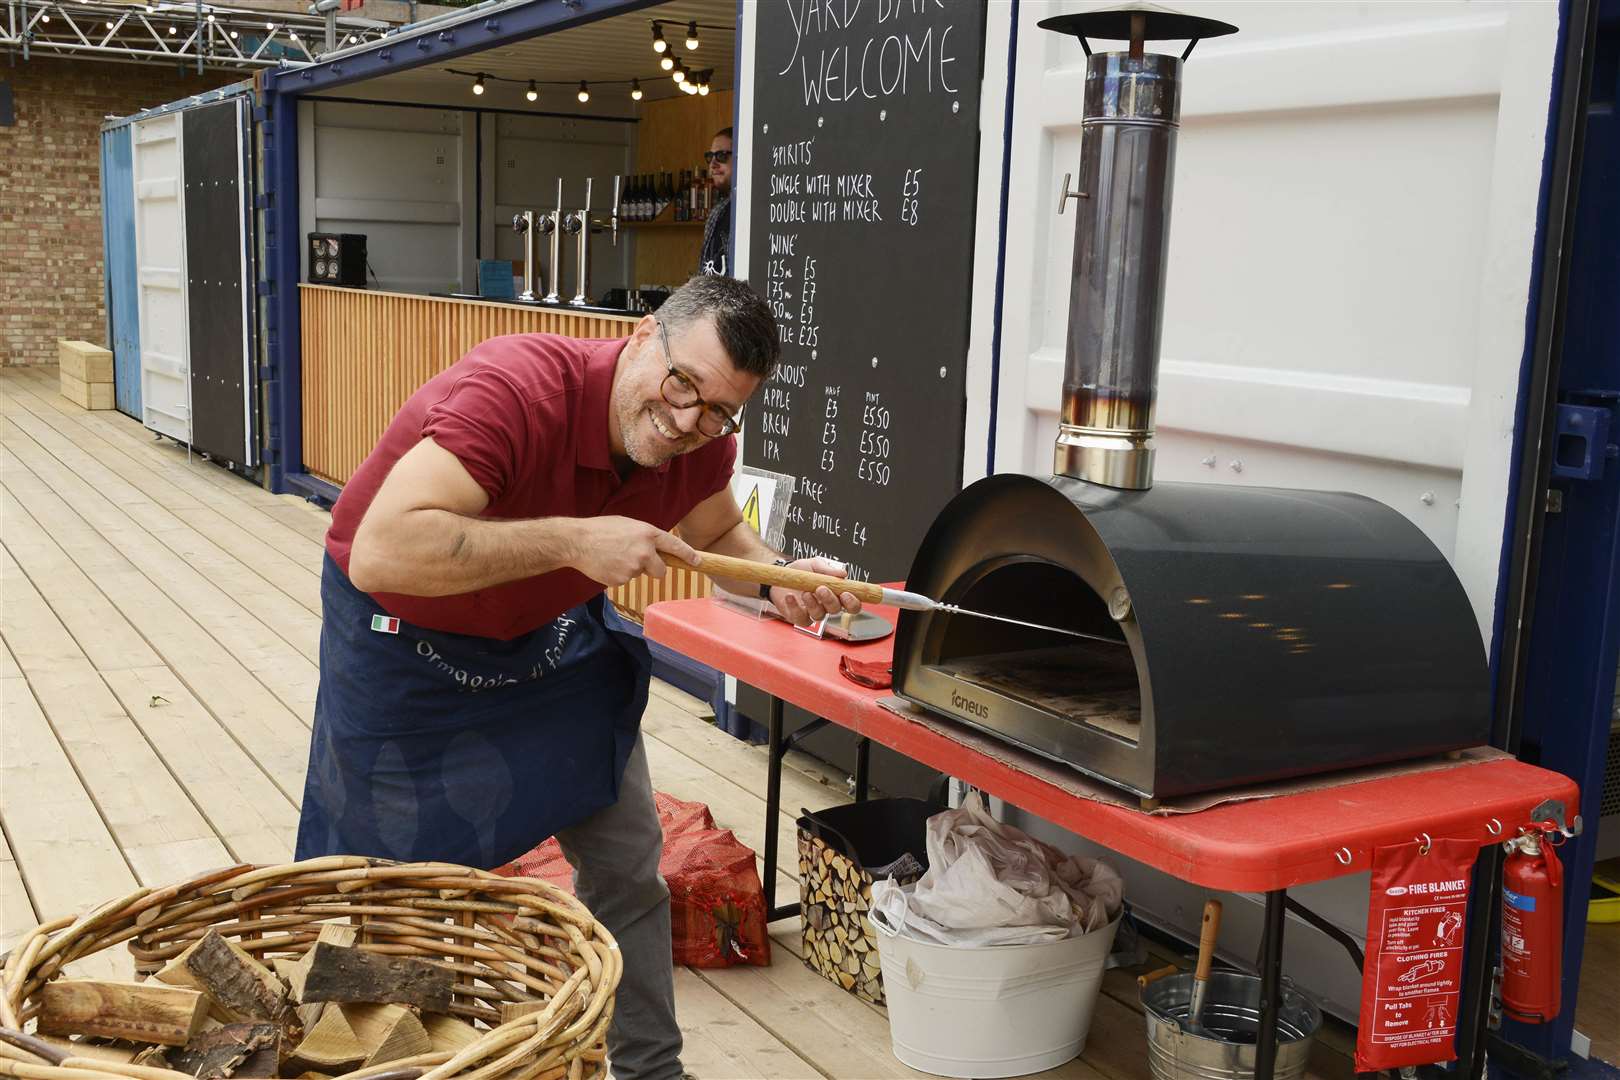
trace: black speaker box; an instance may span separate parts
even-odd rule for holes
[[[308,282],[315,284],[325,284],[351,288],[366,288],[366,235],[360,234],[310,233],[308,237]]]

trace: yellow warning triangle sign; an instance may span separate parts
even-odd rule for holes
[[[759,505],[759,487],[756,485],[747,498],[743,510],[744,520],[758,533],[762,533]]]

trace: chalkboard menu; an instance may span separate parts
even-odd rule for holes
[[[749,281],[775,312],[784,361],[749,410],[745,462],[797,478],[786,535],[789,556],[825,555],[848,563],[852,577],[878,581],[903,579],[930,523],[961,485],[984,11],[978,0],[769,0],[749,9],[756,23],[752,160],[745,175],[752,191]]]

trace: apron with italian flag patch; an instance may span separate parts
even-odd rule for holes
[[[546,838],[612,804],[647,701],[650,660],[644,641],[625,631],[601,594],[529,634],[505,642],[423,629],[383,613],[328,556],[323,567],[320,679],[296,852],[298,860],[329,854],[358,854],[404,861],[446,861],[488,869],[503,864]]]

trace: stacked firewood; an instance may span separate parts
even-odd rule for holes
[[[26,1037],[31,1051],[50,1060],[95,1059],[174,1070],[204,1080],[276,1079],[324,1080],[365,1069],[367,1076],[384,1080],[386,1063],[432,1053],[455,1052],[479,1039],[482,1031],[449,1015],[455,976],[448,966],[420,959],[365,951],[356,945],[356,927],[328,923],[300,959],[276,959],[269,968],[234,942],[211,930],[142,983],[57,978],[40,987],[36,1037]],[[508,1005],[506,1011],[517,1016],[527,1005]],[[404,1080],[418,1069],[391,1079]]]

